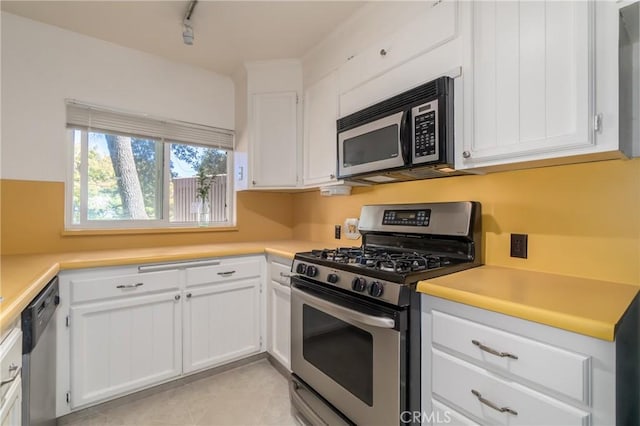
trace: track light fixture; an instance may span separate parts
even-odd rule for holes
[[[184,43],[187,45],[193,45],[194,37],[193,29],[191,23],[191,21],[187,19],[184,19],[183,24],[183,32],[182,34]]]
[[[191,16],[192,18],[193,11],[198,0],[191,0],[187,8],[185,15],[183,19],[183,30],[182,34],[184,43],[187,45],[193,45],[194,39],[194,33],[192,25]]]

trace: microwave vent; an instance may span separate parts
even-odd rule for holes
[[[423,179],[443,177],[449,175],[449,174],[441,172],[436,169],[432,168],[426,168],[422,169],[415,169],[402,171],[398,173],[413,179]]]
[[[404,176],[408,178],[419,180],[420,179],[427,179],[443,177],[454,176],[466,175],[467,173],[463,171],[458,171],[450,168],[438,169],[431,167],[424,167],[422,168],[416,168],[408,170],[403,170],[396,173]]]
[[[409,90],[379,103],[373,105],[367,108],[344,117],[337,120],[337,128],[338,132],[345,130],[353,126],[362,124],[373,119],[382,114],[386,115],[406,109],[407,105],[414,105],[436,97],[446,91],[448,77],[442,77]]]

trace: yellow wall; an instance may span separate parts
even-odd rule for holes
[[[334,244],[333,227],[348,217],[358,217],[362,204],[468,200],[476,200],[482,202],[484,238],[483,253],[486,264],[557,273],[640,285],[640,159],[633,160],[597,162],[491,174],[480,176],[466,176],[355,188],[350,197],[321,197],[318,191],[291,194],[263,192],[241,192],[237,194],[238,227],[236,231],[163,234],[80,236],[63,236],[64,183],[54,182],[1,180],[1,254],[14,254],[126,248],[283,239],[291,238],[318,241]],[[509,239],[511,233],[527,233],[529,237],[529,259],[509,258]],[[359,245],[360,241],[343,240],[338,243],[344,245]]]
[[[279,193],[241,192],[237,194],[237,230],[232,231],[148,234],[128,235],[83,235],[63,236],[64,226],[64,183],[54,182],[13,180],[0,180],[0,199],[1,251],[2,255],[13,254],[38,253],[144,247],[251,241],[288,239],[292,238],[292,195]]]
[[[321,197],[317,191],[294,195],[294,238],[333,242],[334,224],[343,224],[345,217],[359,217],[360,207],[365,204],[471,200],[481,201],[483,212],[484,246],[483,251],[486,264],[496,265],[622,282],[640,285],[640,159],[597,162],[491,174],[480,176],[465,176],[355,188],[350,197]],[[528,260],[509,257],[510,233],[525,233],[529,235]],[[340,244],[361,244],[343,238]]]

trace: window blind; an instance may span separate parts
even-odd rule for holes
[[[233,149],[234,131],[186,122],[161,119],[141,114],[126,113],[102,107],[82,103],[72,100],[66,100],[67,127],[85,130],[113,133],[177,142],[198,144],[229,149]]]

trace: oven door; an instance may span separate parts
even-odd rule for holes
[[[403,147],[402,138],[403,132],[403,124],[406,120],[407,113],[402,111],[338,133],[338,178],[344,178],[360,174],[374,172],[403,167],[408,161],[407,149]]]
[[[344,415],[356,424],[369,425],[386,425],[399,424],[400,411],[405,402],[404,381],[400,376],[404,372],[405,352],[403,333],[405,311],[395,311],[381,307],[375,312],[376,308],[353,297],[320,290],[298,277],[292,279],[291,305],[292,371]]]

